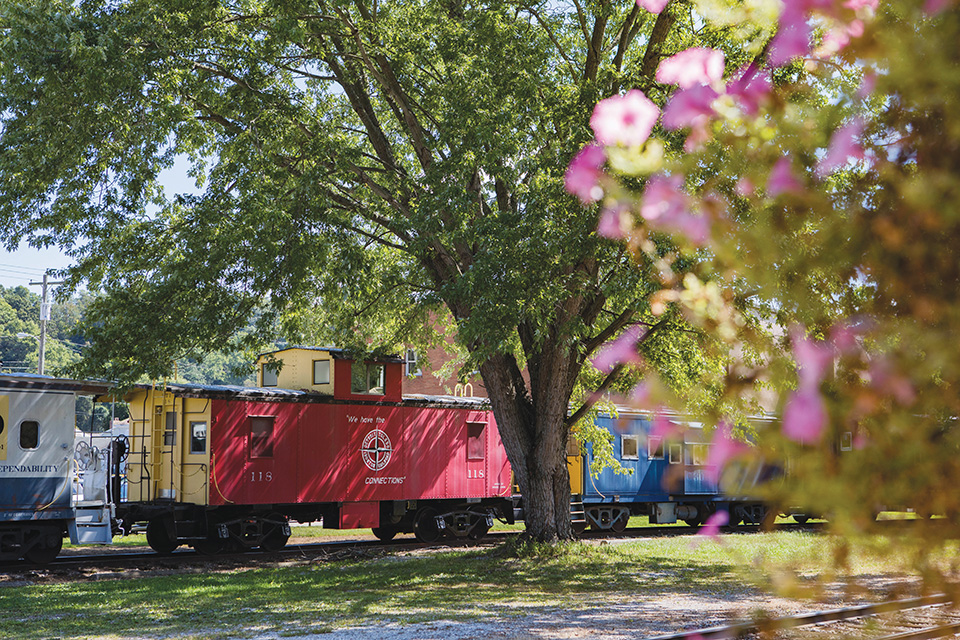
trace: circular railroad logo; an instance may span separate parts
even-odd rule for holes
[[[385,468],[390,460],[392,453],[392,444],[387,434],[383,431],[379,429],[374,429],[367,434],[363,441],[361,450],[363,461],[368,468],[373,471],[379,471]]]

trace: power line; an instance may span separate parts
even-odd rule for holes
[[[0,270],[5,271],[11,271],[33,275],[42,275],[45,270],[19,265],[0,263]]]

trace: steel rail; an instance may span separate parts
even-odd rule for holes
[[[201,556],[209,560],[228,557],[237,558],[263,556],[271,554],[291,555],[351,547],[376,547],[395,548],[399,545],[407,545],[411,548],[442,546],[453,548],[489,543],[499,543],[518,532],[497,531],[489,533],[480,540],[442,538],[434,543],[421,543],[409,538],[401,538],[387,542],[361,538],[346,540],[291,544],[275,552],[265,552],[257,549],[204,556],[183,545],[170,554],[160,554],[141,546],[121,548],[107,546],[103,551],[73,552],[65,551],[49,564],[38,566],[22,560],[0,562],[0,574],[11,573],[30,568],[65,568],[71,566],[119,566],[131,564],[136,561],[169,560],[180,562]],[[580,535],[579,539],[619,539],[623,541],[641,538],[696,534],[700,528],[683,525],[649,525],[628,528],[621,532],[589,530]],[[776,529],[818,530],[820,524],[807,524],[781,523],[776,525]],[[762,531],[761,525],[749,525],[725,530],[725,533],[753,533]]]
[[[842,621],[886,613],[908,610],[951,603],[952,599],[947,593],[929,596],[891,601],[875,604],[857,606],[812,613],[735,624],[727,626],[709,628],[651,637],[647,640],[688,640],[697,637],[707,640],[714,640],[745,637],[750,634],[788,629],[825,623]],[[903,633],[902,640],[922,640],[926,638],[938,638],[951,633],[945,633],[941,635],[913,636]],[[901,640],[899,636],[892,636],[886,640]],[[924,631],[930,632],[933,628]]]
[[[936,627],[932,627],[924,629],[886,636],[877,640],[932,640],[944,637],[957,635],[960,631],[960,623],[956,623]]]

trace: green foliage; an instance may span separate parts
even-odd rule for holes
[[[98,433],[110,430],[112,420],[124,420],[130,417],[128,404],[121,402],[114,403],[106,402],[94,402],[91,396],[78,396],[76,403],[76,425],[79,430],[89,433]]]
[[[22,286],[7,288],[0,286],[0,362],[4,371],[33,373],[37,371],[40,309],[41,296]],[[56,373],[65,371],[67,367],[79,360],[83,344],[78,324],[89,298],[86,293],[77,297],[54,304],[51,310],[51,317],[47,325],[45,356],[45,373]],[[28,334],[22,338],[17,334]]]
[[[718,207],[709,248],[694,265],[666,262],[657,299],[681,309],[691,326],[711,337],[703,341],[707,357],[717,348],[742,355],[725,372],[713,371],[708,384],[720,399],[708,405],[714,418],[742,419],[762,391],[778,419],[753,422],[757,454],[790,470],[785,479],[768,488],[775,503],[831,515],[831,527],[845,535],[872,530],[876,513],[886,508],[912,508],[922,515],[940,514],[947,519],[917,523],[906,537],[918,542],[917,563],[926,564],[924,549],[936,549],[956,534],[960,500],[952,488],[958,480],[960,366],[951,347],[960,329],[960,306],[957,302],[960,226],[955,204],[960,193],[960,68],[954,54],[960,34],[960,11],[955,3],[881,2],[875,12],[865,3],[826,3],[816,10],[814,52],[773,72],[774,89],[754,114],[725,96],[712,103],[706,143],[686,153],[667,153],[659,170],[686,179],[685,188],[698,196],[697,206]],[[768,33],[763,2],[703,1],[697,4],[717,29],[737,28],[747,39],[743,46],[765,58]],[[640,207],[635,175],[621,175],[607,196]],[[638,216],[627,243],[656,256],[645,222]],[[836,55],[819,49],[839,27],[855,35]],[[776,193],[774,167],[787,161],[796,185]],[[854,123],[864,123],[856,145],[837,143]],[[935,583],[957,579],[930,569],[926,577]],[[824,157],[843,149],[836,165],[824,167]],[[736,68],[728,53],[727,76]]]

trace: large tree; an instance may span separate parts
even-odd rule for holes
[[[597,99],[637,88],[662,101],[665,89],[652,76],[661,57],[700,43],[724,48],[732,64],[748,62],[727,29],[704,26],[685,2],[673,1],[657,16],[630,2],[576,0],[572,2],[312,0],[1,0],[0,10],[0,229],[8,245],[24,238],[68,247],[78,261],[69,278],[105,293],[88,310],[89,364],[118,379],[164,375],[176,358],[220,347],[256,314],[263,328],[280,326],[291,337],[308,332],[349,344],[401,339],[443,307],[455,323],[457,339],[483,377],[507,452],[526,502],[528,530],[538,540],[570,537],[568,475],[564,452],[571,425],[570,397],[597,347],[629,328],[644,324],[647,359],[678,377],[697,373],[691,335],[670,314],[654,317],[648,308],[659,254],[672,251],[663,238],[635,269],[629,250],[596,236],[596,211],[583,208],[562,189],[567,160],[590,138],[587,117]],[[197,193],[167,199],[158,185],[161,172],[179,158],[191,159]],[[596,383],[604,389],[623,371],[620,365]]]

